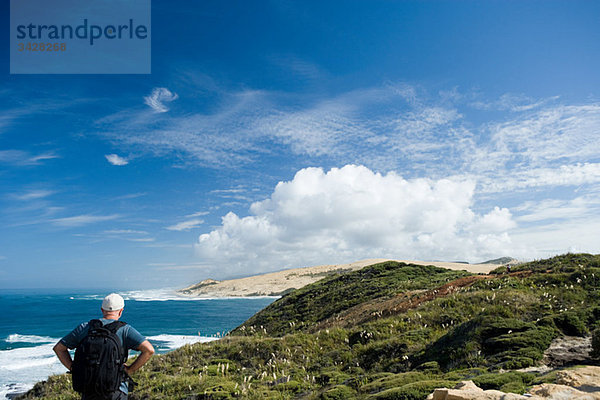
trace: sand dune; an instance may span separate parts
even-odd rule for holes
[[[179,294],[194,297],[237,297],[260,296],[277,296],[292,289],[297,289],[319,280],[328,275],[361,269],[366,266],[382,262],[389,259],[368,259],[346,264],[326,265],[291,269],[236,279],[219,281],[208,279],[178,291]],[[447,262],[434,262],[395,260],[396,261],[421,265],[431,265],[454,270],[466,270],[473,273],[488,273],[499,266],[498,264],[471,264]]]

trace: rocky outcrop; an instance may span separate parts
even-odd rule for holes
[[[556,375],[556,383],[559,384],[574,387],[587,392],[596,392],[600,393],[600,367],[589,366],[586,367],[569,370],[558,371]]]
[[[585,337],[563,336],[553,340],[549,347],[544,353],[543,364],[553,367],[560,367],[569,365],[584,364],[589,363],[590,359],[590,354],[592,350],[591,340],[591,336]]]
[[[550,384],[543,384],[533,387],[529,392],[532,396],[528,399],[538,399],[561,400],[600,400],[600,392],[586,392],[566,385]]]
[[[432,394],[427,397],[428,400],[518,400],[531,399],[531,397],[510,393],[506,393],[496,390],[484,390],[478,387],[471,381],[463,381],[452,389],[443,388],[441,389],[436,389]]]
[[[426,398],[429,400],[523,400],[527,399],[532,400],[600,400],[600,367],[589,366],[570,370],[557,371],[556,384],[551,384],[547,383],[535,386],[525,395],[509,393],[505,393],[497,390],[484,390],[478,387],[471,381],[465,381],[460,383],[452,389],[443,388],[437,389]]]

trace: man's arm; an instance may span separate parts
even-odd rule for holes
[[[70,371],[71,371],[73,361],[67,347],[61,342],[59,341],[53,348],[53,350],[56,354],[61,363]]]
[[[125,369],[128,374],[132,374],[140,368],[151,358],[155,351],[151,344],[148,340],[144,340],[138,347],[136,350],[140,351],[141,353],[131,365],[125,367]]]

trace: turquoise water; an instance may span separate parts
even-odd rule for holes
[[[10,393],[24,391],[40,380],[46,379],[49,375],[66,372],[52,352],[52,347],[57,341],[80,323],[100,316],[101,299],[109,292],[70,291],[60,290],[0,290],[0,309],[2,313],[0,320],[0,400]],[[121,292],[126,301],[125,310],[121,319],[131,324],[154,344],[159,353],[169,351],[188,343],[203,342],[213,340],[237,326],[273,301],[273,297],[202,299],[179,298],[171,289],[158,290]]]

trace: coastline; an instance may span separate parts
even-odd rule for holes
[[[217,298],[232,298],[239,297],[243,298],[256,297],[279,297],[294,289],[298,289],[330,275],[359,270],[367,266],[387,261],[395,261],[408,264],[425,265],[431,265],[452,270],[465,270],[472,273],[486,274],[503,264],[494,263],[478,264],[471,264],[454,262],[399,260],[380,258],[382,259],[367,259],[345,264],[320,265],[320,266],[296,268],[235,279],[218,281],[213,279],[206,279],[200,282],[176,291],[178,295],[192,299]]]
[[[28,391],[37,382],[47,380],[49,376],[66,372],[52,351],[52,346],[65,334],[83,320],[92,318],[99,307],[98,299],[104,294],[96,291],[62,291],[36,289],[32,291],[7,293],[0,296],[0,305],[7,313],[7,318],[0,323],[0,399],[14,398],[18,394]],[[147,293],[130,291],[126,304],[126,315],[123,319],[137,328],[155,347],[159,354],[170,352],[187,344],[216,340],[274,300],[245,298],[227,299],[220,298],[203,301],[189,301],[194,299],[175,297],[166,290],[154,290]],[[70,310],[58,316],[53,315],[56,309]],[[159,294],[165,294],[170,301],[161,301]]]

